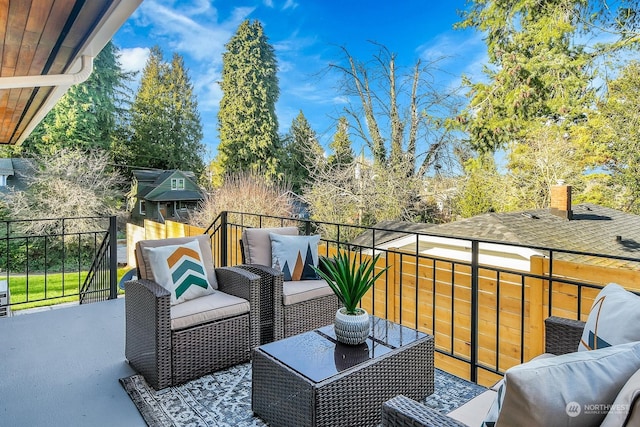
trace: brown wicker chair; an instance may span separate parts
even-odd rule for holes
[[[260,277],[245,270],[229,267],[213,269],[209,236],[197,236],[205,262],[209,259],[217,281],[218,289],[214,294],[172,306],[170,302],[170,292],[151,279],[150,267],[144,256],[144,247],[183,244],[195,238],[178,238],[137,242],[136,257],[138,264],[138,279],[125,283],[125,310],[126,332],[125,355],[130,365],[143,376],[152,387],[159,389],[186,382],[211,372],[249,360],[252,349],[259,345],[259,320]],[[178,325],[177,318],[185,308],[184,304],[196,302],[201,308],[189,317],[189,321]],[[207,320],[203,314],[213,304],[217,305],[218,313]],[[228,308],[223,302],[229,299],[235,301],[235,308],[242,305],[242,309],[233,308],[232,313],[224,313]],[[243,300],[249,301],[249,310]],[[209,258],[206,252],[208,246]]]
[[[407,397],[401,395],[393,398],[384,403],[382,409],[382,427],[466,427],[466,425]],[[576,351],[584,328],[584,322],[555,317],[551,317],[545,320],[546,335],[545,340],[546,352],[557,355],[565,354]],[[484,414],[478,414],[478,424],[481,423]]]
[[[276,228],[250,228],[243,231],[241,240],[243,264],[238,267],[259,275],[263,283],[263,292],[271,294],[262,298],[263,304],[260,310],[261,316],[261,344],[277,340],[321,327],[333,323],[336,311],[342,306],[325,281],[284,282],[282,272],[271,267],[271,247],[269,237],[269,232],[288,235],[297,235],[299,230],[295,227],[278,227]],[[300,288],[306,286],[303,282],[324,282],[318,286],[311,284],[310,291],[298,294],[296,298],[288,298],[289,290],[296,287]]]

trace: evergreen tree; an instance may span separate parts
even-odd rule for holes
[[[301,110],[298,115],[292,122],[288,136],[285,138],[283,163],[282,168],[286,179],[290,184],[293,191],[299,194],[304,187],[309,183],[309,172],[310,168],[317,164],[320,159],[323,159],[323,150],[318,141],[315,133]]]
[[[336,132],[329,146],[329,147],[333,152],[328,158],[328,164],[331,166],[339,167],[348,165],[352,163],[355,156],[351,145],[351,141],[348,134],[349,126],[347,119],[344,116],[339,118]]]
[[[130,157],[124,161],[130,166],[148,167],[160,169],[174,169],[189,170],[199,175],[204,169],[202,158],[205,148],[202,142],[203,134],[195,96],[181,56],[175,53],[170,64],[164,61],[161,49],[157,46],[152,49],[144,69],[140,85],[131,109],[131,137],[130,150],[125,154]]]
[[[633,62],[624,68],[618,78],[608,84],[608,98],[600,104],[599,109],[604,123],[601,129],[606,155],[605,167],[611,174],[611,185],[621,189],[618,194],[621,199],[618,207],[636,214],[640,213],[640,117],[637,112],[640,104],[640,62]]]
[[[223,93],[218,114],[218,127],[220,140],[216,162],[216,170],[223,174],[241,171],[260,171],[268,177],[275,177],[278,168],[277,163],[279,142],[278,131],[278,123],[275,110],[275,105],[279,95],[277,75],[277,63],[273,47],[269,44],[261,24],[257,21],[251,22],[247,20],[240,25],[236,33],[226,45],[226,51],[223,55],[223,63],[221,87]]]
[[[613,4],[575,0],[516,0],[507,2],[495,0],[471,0],[469,9],[462,13],[463,20],[458,27],[474,27],[486,34],[490,66],[484,69],[489,82],[474,83],[466,81],[470,88],[470,101],[465,118],[474,148],[484,151],[494,151],[514,142],[518,143],[532,136],[532,129],[540,129],[542,124],[557,127],[559,131],[577,131],[572,129],[585,123],[592,111],[596,94],[595,90],[598,65],[604,63],[603,55],[622,50],[636,50],[640,41],[638,26],[639,8],[636,0],[622,0]],[[594,39],[607,41],[594,43]]]
[[[65,148],[85,150],[100,149],[104,150],[109,149],[118,116],[121,112],[118,107],[125,89],[126,80],[131,79],[130,74],[122,72],[117,57],[117,47],[110,41],[97,56],[94,61],[94,69],[90,77],[85,82],[72,86],[48,114],[23,145],[25,150],[38,154],[50,154]]]

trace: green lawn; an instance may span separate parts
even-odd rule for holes
[[[83,284],[87,274],[87,272],[64,273],[64,285],[62,273],[36,274],[29,274],[27,284],[27,277],[23,275],[9,276],[9,283],[11,306],[11,310],[20,310],[69,302],[78,302],[78,297],[79,287]],[[130,269],[128,268],[119,268],[117,278],[118,282],[122,276]],[[0,279],[4,278],[0,275]],[[119,289],[119,293],[123,292]]]

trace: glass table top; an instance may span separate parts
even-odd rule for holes
[[[263,345],[258,348],[314,382],[320,382],[340,373],[345,370],[386,354],[398,348],[410,344],[427,336],[426,334],[374,316],[370,316],[371,330],[370,336],[364,344],[355,346],[343,344],[336,341],[333,325],[329,325],[315,330]]]

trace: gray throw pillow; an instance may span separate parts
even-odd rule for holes
[[[605,409],[614,402],[617,395],[627,381],[640,367],[640,342],[612,346],[597,350],[571,353],[551,358],[536,360],[513,367],[506,371],[504,400],[497,421],[497,426],[557,427],[570,425],[587,427],[600,425],[607,413]]]

